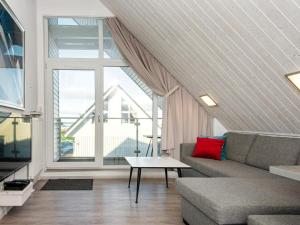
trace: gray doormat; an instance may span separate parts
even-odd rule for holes
[[[93,179],[51,179],[47,181],[47,182],[42,188],[41,190],[51,190],[55,191],[64,190],[93,190]]]

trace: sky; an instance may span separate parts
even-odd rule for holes
[[[95,72],[92,70],[59,70],[59,89],[60,95],[59,99],[60,103],[60,117],[77,117],[84,113],[95,101]],[[120,67],[104,67],[104,92],[111,87],[119,85],[145,110],[151,115],[152,113],[152,99],[145,94],[141,88],[133,82]]]

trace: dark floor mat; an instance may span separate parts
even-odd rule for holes
[[[92,190],[93,188],[93,179],[51,179],[47,181],[47,182],[42,188],[41,190],[52,190],[56,191],[63,190]]]

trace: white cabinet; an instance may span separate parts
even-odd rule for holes
[[[6,191],[4,190],[0,191],[0,206],[22,206],[29,197],[30,197],[34,190],[33,188],[33,184],[31,181],[30,183],[24,190],[20,191]]]

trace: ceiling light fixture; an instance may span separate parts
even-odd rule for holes
[[[207,94],[200,96],[201,100],[208,106],[210,107],[217,106],[217,103]]]
[[[297,72],[288,74],[285,75],[288,80],[300,91],[300,71]]]

